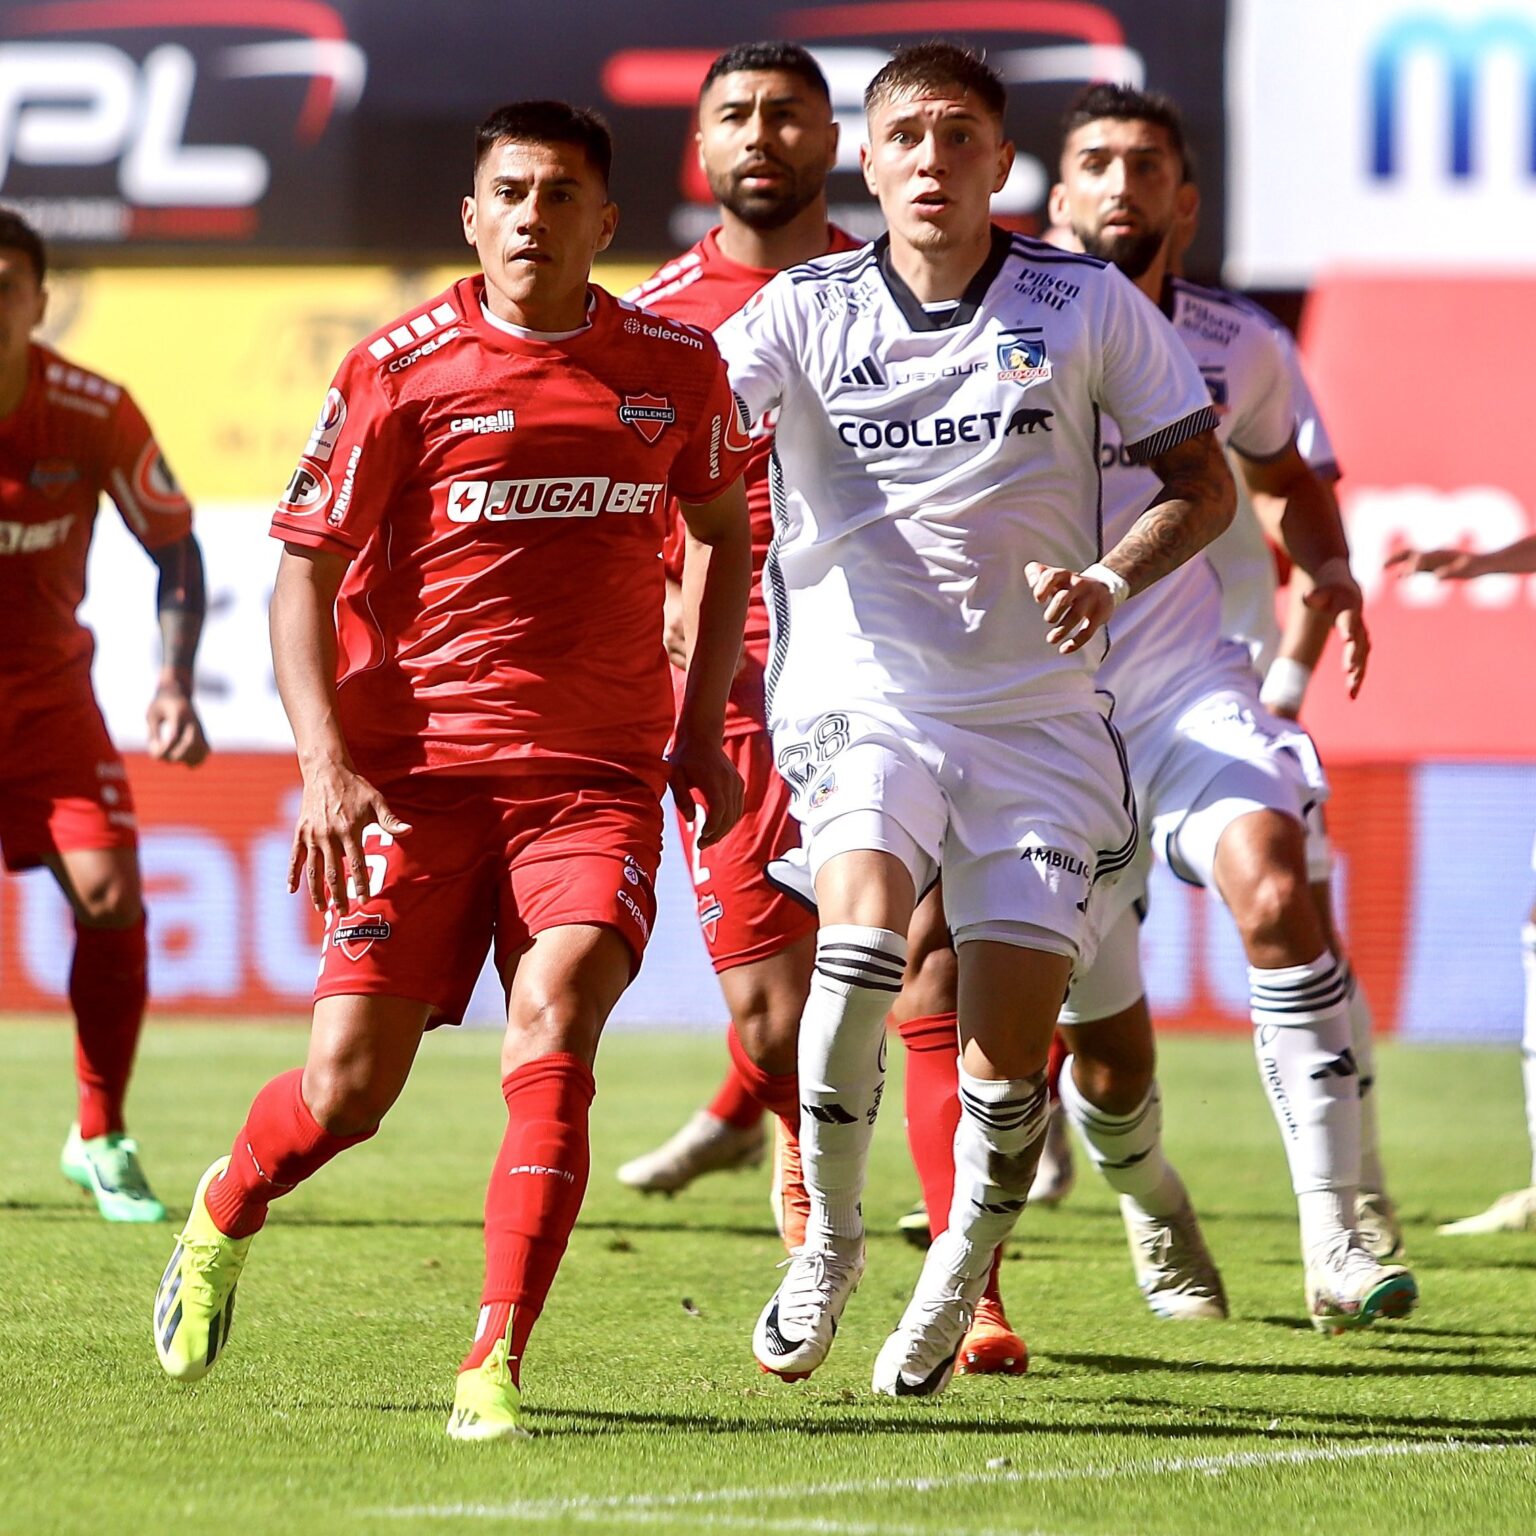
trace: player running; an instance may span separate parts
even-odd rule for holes
[[[149,1186],[124,1120],[124,1104],[145,1012],[147,943],[133,797],[122,760],[108,734],[90,683],[94,638],[75,616],[85,590],[88,552],[101,496],[106,493],[159,569],[157,604],[162,643],[162,666],[146,717],[149,754],[159,760],[197,766],[209,751],[192,699],[194,662],[205,611],[203,558],[192,528],[192,511],[130,393],[30,339],[46,312],[46,252],[41,238],[17,212],[0,208],[0,727],[0,849],[11,872],[46,866],[71,905],[76,938],[67,991],[76,1022],[78,1113],[61,1155],[62,1174],[92,1195],[103,1218],[118,1222],[161,1222],[166,1211]]]
[[[1164,319],[1108,264],[1012,236],[990,224],[990,201],[1011,170],[1001,81],[970,52],[944,43],[901,49],[865,91],[869,138],[860,158],[891,232],[863,251],[784,272],[719,333],[735,385],[755,417],[777,407],[773,482],[776,540],[765,573],[774,627],[767,688],[778,766],[794,787],[820,906],[816,972],[800,1030],[801,1150],[812,1206],[806,1240],[754,1330],[758,1361],[782,1376],[801,1377],[819,1366],[863,1266],[862,1182],[883,1083],[885,1014],[900,988],[914,904],[941,869],[958,958],[961,1120],[955,1138],[956,1192],[947,1230],[931,1247],[913,1300],[876,1362],[875,1390],[903,1394],[942,1390],[999,1246],[1024,1205],[1046,1126],[1046,1051],[1073,966],[1091,960],[1105,891],[1136,851],[1134,809],[1118,739],[1092,678],[1112,610],[1195,554],[1230,518],[1233,495],[1205,385]],[[1133,461],[1151,463],[1161,484],[1132,532],[1106,555],[1097,535],[1100,413],[1119,420]]]
[[[1531,1151],[1531,1180],[1528,1187],[1501,1195],[1486,1211],[1439,1227],[1441,1235],[1476,1235],[1506,1231],[1536,1232],[1536,902],[1520,932],[1525,985],[1525,1002],[1522,1047],[1522,1068],[1527,1125]],[[1462,581],[1499,573],[1536,574],[1536,534],[1494,551],[1476,552],[1461,549],[1401,550],[1390,556],[1387,563],[1402,576],[1426,572],[1441,581]],[[1536,869],[1536,847],[1531,860]]]
[[[557,102],[521,102],[499,109],[480,125],[462,227],[483,268],[356,346],[343,362],[272,525],[284,545],[272,607],[273,659],[305,781],[289,881],[328,914],[308,1062],[262,1088],[229,1154],[207,1170],[155,1301],[155,1350],[172,1377],[198,1380],[226,1343],[237,1279],[270,1205],[345,1149],[371,1137],[403,1086],[426,1027],[458,1020],[492,944],[509,1006],[500,1072],[509,1121],[485,1199],[486,1273],[478,1329],[458,1376],[448,1435],[466,1441],[520,1436],[521,1361],[579,1210],[588,1175],[592,1063],[605,1019],[636,971],[653,923],[663,788],[704,808],[701,845],[708,848],[738,817],[742,786],[719,743],[740,642],[750,568],[749,526],[737,479],[751,446],[708,335],[625,306],[588,282],[593,258],[610,243],[619,214],[607,194],[612,142],[600,118]],[[698,549],[684,580],[692,655],[682,705],[675,717],[661,634],[664,510],[672,493]]]
[[[678,822],[697,898],[699,922],[732,1019],[727,1037],[731,1068],[712,1101],[658,1149],[619,1168],[619,1180],[641,1190],[676,1191],[704,1172],[761,1160],[764,1105],[791,1131],[774,1162],[790,1157],[789,1179],[775,1179],[775,1211],[787,1244],[795,1247],[803,1233],[804,1201],[782,1201],[785,1190],[798,1190],[796,1037],[814,960],[815,915],[767,881],[765,866],[800,841],[787,786],[776,771],[763,708],[770,622],[759,579],[773,534],[769,492],[771,422],[760,425],[744,479],[753,535],[753,583],[743,653],[726,714],[725,747],[746,785],[743,820],[705,854],[697,848],[694,824],[679,812]],[[759,42],[732,47],[713,61],[700,87],[698,153],[719,209],[720,225],[626,297],[648,310],[713,330],[738,311],[779,271],[822,255],[856,250],[858,243],[828,223],[825,184],[836,158],[837,134],[826,80],[811,54],[793,43]],[[684,540],[676,524],[667,549],[668,639],[675,691],[681,699],[684,641],[680,622]]]

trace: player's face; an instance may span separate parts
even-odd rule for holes
[[[1182,164],[1161,126],[1145,122],[1105,119],[1087,123],[1069,135],[1062,154],[1061,181],[1053,194],[1053,210],[1063,216],[1084,250],[1119,267],[1131,279],[1139,278],[1159,255],[1178,217],[1191,215],[1195,189],[1184,181]]]
[[[783,227],[820,197],[835,160],[838,134],[827,100],[791,72],[766,70],[732,72],[713,81],[699,103],[699,157],[715,201],[751,228],[765,232]]]
[[[991,198],[1003,187],[1015,155],[998,122],[972,92],[937,91],[900,97],[879,105],[868,119],[869,142],[861,148],[861,163],[867,187],[878,200],[891,234],[918,249],[940,249],[974,239],[990,218]]]
[[[476,171],[474,195],[463,200],[463,224],[466,240],[476,248],[487,282],[487,303],[498,318],[542,330],[568,329],[580,324],[585,311],[586,289],[594,257],[611,242],[619,216],[597,171],[579,145],[501,141],[487,152]]]
[[[46,305],[46,295],[28,256],[23,251],[0,248],[0,369],[9,369],[24,363],[31,335],[42,321]]]

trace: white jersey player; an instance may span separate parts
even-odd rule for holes
[[[1177,875],[1218,893],[1234,916],[1248,957],[1252,1015],[1261,1074],[1284,1139],[1300,1213],[1309,1311],[1318,1328],[1334,1331],[1405,1313],[1417,1301],[1414,1279],[1403,1267],[1380,1265],[1356,1231],[1361,1111],[1347,1007],[1347,971],[1335,955],[1308,886],[1303,817],[1327,790],[1306,733],[1263,709],[1248,649],[1224,634],[1220,584],[1204,557],[1175,573],[1177,602],[1133,598],[1110,626],[1113,650],[1100,678],[1115,695],[1150,843]],[[1337,612],[1353,687],[1363,676],[1366,641],[1336,506],[1297,452],[1287,361],[1271,327],[1242,302],[1165,277],[1168,238],[1176,207],[1195,203],[1178,112],[1168,100],[1113,86],[1094,86],[1081,95],[1067,117],[1060,183],[1052,192],[1086,250],[1111,258],[1168,314],[1205,378],[1221,418],[1221,437],[1237,456],[1250,487],[1283,507],[1279,532],[1295,562],[1313,578],[1313,604]],[[1073,992],[1063,1019],[1105,1043],[1089,1079],[1100,1098],[1118,1073],[1144,1070],[1136,1044],[1145,1012],[1134,914],[1125,911]],[[1062,1099],[1113,1184],[1128,1157],[1144,1163],[1156,1145],[1155,1115],[1114,1116],[1090,1098],[1075,1066],[1062,1079]],[[1154,488],[1106,430],[1106,535],[1133,521]],[[1134,1206],[1146,1197],[1122,1188]]]
[[[1531,1158],[1530,1185],[1499,1197],[1486,1211],[1439,1228],[1443,1235],[1477,1235],[1502,1231],[1536,1232],[1536,902],[1520,932],[1525,984],[1525,1003],[1522,1045],[1523,1084]],[[1498,550],[1482,552],[1446,548],[1423,551],[1402,550],[1388,560],[1401,576],[1429,572],[1441,580],[1461,581],[1499,573],[1536,574],[1536,534]],[[1536,870],[1536,847],[1531,860]]]
[[[764,575],[775,628],[767,704],[781,771],[795,788],[821,912],[815,980],[800,1029],[801,1149],[812,1206],[806,1240],[755,1329],[754,1350],[766,1370],[797,1378],[819,1365],[863,1265],[862,1180],[883,1082],[884,1017],[902,978],[906,931],[917,896],[941,871],[959,958],[961,1119],[950,1225],[931,1247],[915,1297],[876,1363],[875,1390],[901,1395],[942,1391],[993,1259],[1025,1202],[1046,1125],[1046,1048],[1073,967],[1091,963],[1107,889],[1133,858],[1138,838],[1122,752],[1092,673],[1105,652],[1103,626],[1118,605],[1191,557],[1230,519],[1233,494],[1203,380],[1167,324],[1110,265],[1013,237],[991,226],[989,207],[1011,168],[1001,82],[971,53],[944,43],[902,49],[866,90],[869,141],[860,158],[891,232],[869,249],[785,272],[716,335],[751,414],[775,410],[776,542]],[[1149,508],[1107,555],[1100,524],[1100,438],[1105,417],[1117,420],[1131,459],[1156,471]]]

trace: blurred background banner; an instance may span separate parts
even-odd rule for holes
[[[1205,212],[1191,271],[1253,288],[1300,326],[1308,364],[1344,471],[1340,492],[1377,645],[1364,695],[1348,703],[1329,654],[1308,698],[1308,718],[1333,772],[1338,908],[1384,1027],[1409,1035],[1515,1039],[1521,1016],[1517,931],[1535,886],[1528,862],[1536,812],[1536,578],[1497,578],[1467,588],[1392,579],[1385,560],[1402,543],[1497,547],[1536,529],[1527,372],[1536,336],[1536,53],[1536,0],[1285,0],[981,0],[788,6],[457,1],[452,7],[311,0],[71,0],[0,7],[0,200],[21,202],[49,233],[55,262],[46,340],[134,390],[197,508],[211,595],[197,698],[217,755],[196,774],[159,767],[140,755],[158,651],[153,568],[108,506],[99,520],[84,617],[97,633],[96,686],[142,807],[156,1010],[238,1016],[304,1011],[318,955],[318,926],[283,886],[297,775],[270,668],[265,612],[278,553],[266,523],[344,351],[472,266],[457,227],[474,122],[503,98],[537,92],[599,105],[616,129],[620,248],[597,277],[620,293],[708,226],[712,208],[693,161],[691,103],[709,58],[735,40],[788,35],[811,45],[828,74],[845,132],[832,195],[840,221],[871,234],[873,210],[855,174],[861,88],[898,41],[943,34],[979,43],[1012,84],[1009,126],[1022,152],[996,213],[1024,229],[1039,224],[1059,114],[1085,79],[1120,78],[1173,93],[1188,111]],[[1227,916],[1208,897],[1159,876],[1147,931],[1149,993],[1169,1027],[1247,1029],[1245,972]],[[619,1022],[711,1026],[724,1017],[675,841],[668,841],[656,938]],[[0,882],[0,1009],[59,1008],[68,950],[65,913],[46,876]],[[491,1023],[501,1011],[493,984],[482,983],[471,1017]]]

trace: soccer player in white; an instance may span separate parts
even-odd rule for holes
[[[1522,1043],[1522,1063],[1526,1114],[1531,1153],[1530,1186],[1501,1195],[1486,1211],[1440,1227],[1442,1235],[1475,1235],[1503,1231],[1536,1232],[1536,902],[1520,934],[1525,983],[1525,1003]],[[1494,551],[1473,552],[1462,549],[1401,550],[1387,561],[1402,576],[1427,572],[1442,581],[1460,581],[1500,573],[1536,575],[1536,534]],[[1532,866],[1536,869],[1536,848]]]
[[[1283,1135],[1299,1208],[1309,1310],[1316,1325],[1331,1332],[1409,1311],[1418,1292],[1406,1269],[1381,1265],[1355,1231],[1360,1157],[1360,1102],[1347,1007],[1347,980],[1309,888],[1304,815],[1327,791],[1308,737],[1263,709],[1247,648],[1224,637],[1220,587],[1207,556],[1183,566],[1156,600],[1133,599],[1111,625],[1113,651],[1099,678],[1116,696],[1140,804],[1155,850],[1181,878],[1215,891],[1233,914],[1247,952],[1259,1070]],[[1313,584],[1309,604],[1338,618],[1352,690],[1363,678],[1367,643],[1337,507],[1298,453],[1289,372],[1272,326],[1240,300],[1167,277],[1168,238],[1177,214],[1195,200],[1178,112],[1169,101],[1115,86],[1086,89],[1068,113],[1058,185],[1052,194],[1085,250],[1113,261],[1169,317],[1212,390],[1226,446],[1236,454],[1249,488],[1281,511],[1276,533]],[[1124,1188],[1128,1176],[1145,1186],[1157,1161],[1155,1094],[1130,1114],[1105,1113],[1104,1100],[1115,1079],[1142,1072],[1134,1016],[1145,1011],[1130,912],[1111,927],[1093,967],[1078,980],[1063,1018],[1100,1047],[1091,1097],[1081,1073],[1063,1072],[1062,1101],[1088,1141],[1090,1153],[1128,1200],[1134,1250],[1137,1213],[1168,1220],[1176,1188]],[[1106,431],[1106,527],[1109,537],[1135,519],[1154,486]]]
[[[877,1391],[942,1390],[994,1255],[1024,1206],[1047,1121],[1044,1062],[1072,969],[1091,960],[1104,893],[1134,856],[1138,836],[1123,754],[1093,677],[1113,609],[1191,557],[1230,520],[1234,495],[1204,381],[1166,323],[1110,265],[1007,234],[990,223],[990,202],[1011,170],[1001,81],[967,50],[936,42],[902,49],[867,87],[863,171],[890,229],[873,247],[784,272],[716,335],[751,414],[775,409],[776,542],[765,573],[774,623],[768,706],[779,761],[806,829],[820,915],[815,978],[800,1029],[801,1148],[812,1206],[806,1239],[753,1333],[759,1363],[783,1377],[805,1376],[821,1362],[863,1266],[862,1182],[883,1082],[885,1014],[900,985],[913,904],[941,870],[959,958],[960,1121],[951,1224],[931,1248],[913,1300],[876,1364]],[[1146,512],[1108,554],[1100,540],[1100,434],[1105,415],[1117,420],[1133,461],[1151,464],[1158,483]]]

